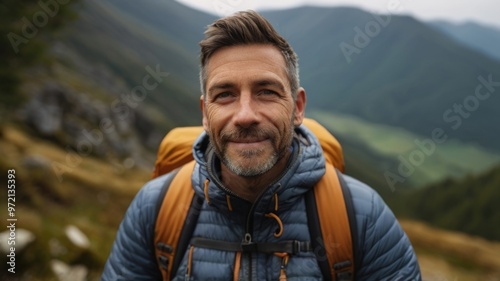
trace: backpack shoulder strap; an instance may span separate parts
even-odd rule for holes
[[[154,245],[155,245],[155,255],[164,280],[170,280],[170,276],[174,276],[183,256],[177,253],[185,253],[191,234],[194,230],[201,206],[203,202],[199,197],[195,196],[191,181],[191,176],[195,165],[195,161],[191,161],[180,168],[180,169],[170,182],[167,180],[162,192],[165,196],[157,198],[161,204],[156,218]]]
[[[322,273],[326,280],[354,280],[355,265],[354,254],[356,251],[356,242],[352,238],[356,231],[356,225],[352,203],[352,199],[347,186],[340,173],[336,171],[332,165],[327,164],[325,174],[312,190],[312,192],[307,192],[306,199],[309,228],[314,251],[317,256]]]

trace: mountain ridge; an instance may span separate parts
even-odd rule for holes
[[[484,96],[497,90],[496,81],[500,81],[500,63],[489,60],[485,55],[465,47],[425,24],[409,16],[377,15],[349,7],[333,8],[302,7],[274,12],[262,12],[283,36],[287,38],[298,54],[301,66],[301,81],[309,95],[308,109],[333,110],[358,116],[371,121],[407,128],[421,135],[428,135],[436,128],[445,128],[451,137],[467,142],[474,142],[500,152],[500,136],[495,126],[481,120],[492,120],[498,115],[494,105],[500,98],[492,94],[482,100],[475,98],[475,88],[483,84],[481,80],[491,81]],[[177,117],[179,124],[195,124],[201,119],[196,106],[199,94],[197,42],[202,39],[203,28],[213,20],[213,16],[184,7],[177,3],[154,3],[138,9],[139,4],[125,1],[111,1],[106,7],[107,13],[124,13],[132,19],[120,22],[121,26],[137,30],[136,21],[142,22],[141,29],[144,34],[137,38],[130,31],[127,38],[116,38],[110,53],[102,45],[82,47],[83,43],[100,34],[96,30],[91,33],[74,32],[67,37],[74,49],[89,53],[101,58],[134,86],[140,76],[138,63],[127,65],[120,57],[126,57],[127,52],[119,55],[120,46],[128,48],[138,59],[142,58],[151,65],[160,64],[170,75],[161,87],[161,93],[156,93],[147,101],[154,106],[168,108],[164,113],[172,119]],[[360,51],[351,55],[349,64],[341,47],[343,43],[353,46]],[[87,0],[89,12],[94,9],[95,1]],[[127,41],[140,41],[144,47],[130,45]],[[458,111],[457,107],[473,109],[464,113]],[[355,43],[366,39],[364,46]],[[96,47],[104,54],[96,55]]]
[[[487,79],[491,75],[494,82],[500,81],[500,64],[490,61],[485,55],[473,51],[431,29],[427,25],[407,16],[391,16],[390,22],[360,50],[360,54],[354,54],[351,63],[347,63],[338,46],[344,42],[354,46],[353,39],[364,32],[365,27],[377,22],[373,15],[359,11],[345,23],[340,21],[353,9],[325,10],[321,13],[330,13],[323,22],[323,29],[297,32],[305,36],[291,36],[290,40],[300,58],[303,85],[309,93],[310,108],[317,107],[323,110],[334,110],[359,116],[368,120],[407,128],[420,134],[429,134],[434,128],[441,127],[449,128],[450,123],[443,116],[449,108],[462,103],[464,99],[474,94],[474,90],[480,83],[478,76]],[[496,131],[494,127],[489,130],[478,130],[475,124],[464,122],[459,130],[450,130],[450,135],[468,142],[478,142],[498,151]],[[474,123],[489,119],[487,116],[496,116],[493,104],[499,98],[491,94],[487,103],[481,103],[481,110],[476,111],[469,121],[475,119]],[[293,25],[279,24],[288,15],[282,12],[273,14],[265,14],[285,35],[292,33]],[[304,44],[300,42],[315,42],[321,38],[321,43],[313,44]],[[309,10],[310,17],[320,9]],[[302,10],[296,8],[295,13]]]
[[[484,53],[492,58],[496,60],[500,60],[500,27],[491,26],[470,21],[457,24],[444,21],[432,21],[428,23],[433,27],[443,32],[459,42]]]

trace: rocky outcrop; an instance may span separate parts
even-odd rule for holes
[[[118,97],[107,102],[91,98],[86,94],[77,92],[57,82],[45,82],[45,84],[34,92],[29,100],[20,112],[21,121],[30,126],[34,132],[63,146],[66,150],[75,152],[82,156],[94,156],[122,161],[127,159],[127,163],[143,163],[145,155],[151,157],[162,136],[151,121],[146,118],[138,109],[130,106],[127,101]]]

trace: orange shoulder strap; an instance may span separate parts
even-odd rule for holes
[[[314,192],[320,228],[321,228],[322,240],[326,253],[330,272],[333,280],[352,280],[354,276],[354,258],[350,222],[348,215],[347,200],[352,200],[348,198],[345,199],[339,176],[332,165],[327,164],[325,174],[314,188]]]
[[[195,161],[193,160],[181,168],[170,184],[164,198],[156,221],[155,232],[155,242],[154,240],[156,258],[158,259],[159,266],[164,280],[170,280],[171,275],[174,262],[174,257],[177,251],[177,247],[186,219],[189,210],[194,196],[194,189],[192,188],[191,177],[195,165]]]

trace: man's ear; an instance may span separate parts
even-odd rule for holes
[[[303,121],[305,113],[306,101],[306,93],[304,89],[305,88],[300,87],[297,92],[297,94],[295,102],[294,121],[294,125],[297,127],[301,125]]]
[[[206,110],[205,106],[204,95],[201,95],[200,98],[200,107],[202,114],[202,121],[203,127],[205,131],[208,131],[208,121],[206,117]]]

